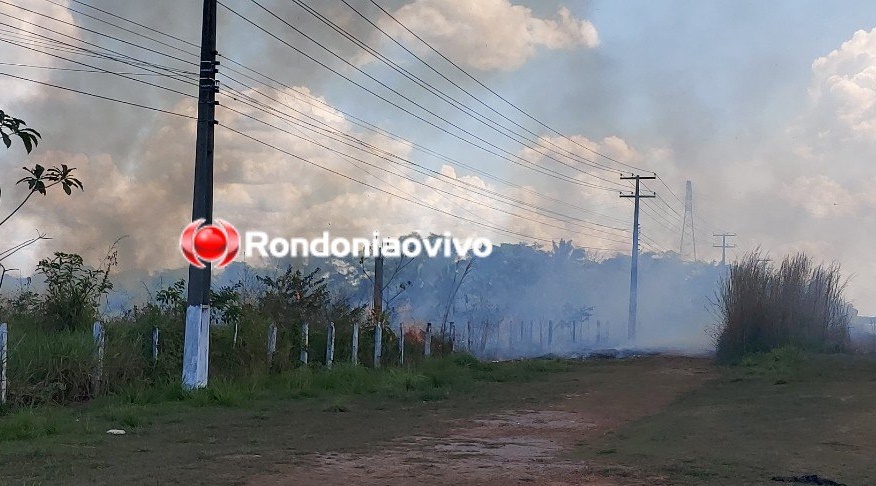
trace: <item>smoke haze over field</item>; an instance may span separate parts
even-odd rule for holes
[[[685,180],[693,182],[699,257],[709,262],[720,258],[710,234],[724,231],[739,233],[731,258],[758,246],[775,258],[800,249],[821,260],[836,260],[852,276],[848,297],[865,314],[876,314],[876,260],[869,257],[876,204],[872,158],[876,144],[876,4],[846,1],[841,9],[823,2],[672,2],[415,0],[379,3],[440,50],[511,101],[575,140],[559,138],[508,107],[424,48],[369,2],[350,2],[389,33],[492,106],[552,143],[593,159],[581,144],[619,161],[658,172],[675,194],[683,197]],[[396,165],[373,155],[357,155],[372,167],[340,157],[297,136],[312,136],[223,96],[217,112],[215,214],[245,229],[270,229],[278,235],[313,237],[327,230],[339,236],[400,235],[415,231],[485,236],[506,243],[571,239],[606,267],[618,267],[608,280],[591,280],[593,302],[627,292],[631,202],[617,197],[618,187],[563,167],[539,153],[508,140],[429,95],[291,3],[272,0],[264,5],[350,62],[457,124],[511,153],[583,181],[609,186],[612,191],[561,182],[476,149],[403,113],[299,55],[226,10],[219,11],[220,81],[248,96],[259,95],[227,78],[232,58],[287,85],[273,95],[289,107],[435,172],[423,176],[407,163]],[[53,237],[8,260],[27,277],[39,259],[57,250],[81,253],[94,262],[121,235],[119,262],[126,271],[145,274],[183,266],[177,244],[180,230],[190,220],[195,130],[193,119],[144,110],[2,76],[0,108],[40,131],[44,138],[30,157],[19,143],[0,153],[0,211],[5,216],[27,193],[13,183],[24,175],[21,166],[67,164],[76,168],[86,192],[36,196],[0,230],[6,248],[40,230]],[[0,32],[0,71],[195,117],[195,99],[105,73],[52,70],[12,65],[89,69],[46,53],[124,73],[134,68],[36,46],[20,47],[23,37]],[[83,27],[147,45],[194,63],[197,58],[144,40],[43,0],[24,0],[0,7],[5,22],[25,30],[74,43],[67,35],[151,62],[194,69],[177,61],[103,37]],[[200,2],[91,0],[87,3],[197,44],[200,25]],[[662,183],[648,185],[663,198],[647,204],[641,220],[644,250],[678,250],[683,207]],[[340,2],[309,2],[323,14],[442,89],[458,94]],[[249,1],[233,1],[228,6],[349,77],[394,100],[391,94],[290,30]],[[460,187],[443,185],[450,179],[485,188],[518,201],[623,230],[595,231],[593,225],[529,214]],[[659,268],[665,260],[648,258],[641,267],[642,299],[666,300],[659,293],[688,292],[664,283],[685,280]],[[393,141],[360,127],[340,109],[449,157],[441,160],[404,141]],[[367,187],[235,134],[227,126],[374,187]],[[194,87],[166,79],[141,78],[196,96]],[[384,173],[372,166],[383,167],[449,193]],[[337,109],[318,109],[303,93],[317,97]],[[322,139],[327,146],[353,154],[351,147]],[[99,16],[80,4],[59,0],[60,4]],[[435,211],[431,207],[488,225],[481,226]],[[280,131],[247,117],[259,117],[287,130]],[[197,53],[196,47],[165,39],[179,48]],[[614,182],[618,173],[592,171]],[[418,206],[374,188],[424,203]],[[512,181],[521,187],[506,186],[489,176]],[[619,170],[629,170],[605,159],[596,160]],[[69,23],[59,23],[34,13],[39,12]],[[27,22],[57,30],[49,34]],[[705,265],[691,273],[714,271]]]

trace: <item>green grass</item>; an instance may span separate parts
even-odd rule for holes
[[[534,380],[543,374],[569,371],[570,364],[558,361],[483,363],[466,354],[430,359],[412,367],[375,369],[338,363],[332,370],[317,367],[295,369],[275,374],[265,372],[235,379],[225,378],[212,379],[206,388],[190,392],[183,390],[180,381],[170,381],[153,384],[128,385],[107,396],[102,396],[88,403],[65,407],[46,405],[6,411],[0,418],[0,443],[53,436],[63,432],[70,434],[87,434],[92,426],[130,430],[148,427],[156,416],[200,407],[249,407],[267,400],[279,400],[319,398],[329,402],[328,408],[339,411],[349,408],[349,397],[368,396],[405,402],[443,400],[454,394],[474,392],[483,382],[524,382]]]
[[[876,402],[876,360],[858,356],[811,354],[792,348],[781,348],[773,351],[745,357],[737,366],[722,367],[718,378],[687,394],[657,414],[611,432],[604,440],[580,445],[575,457],[597,460],[607,475],[618,466],[633,467],[639,477],[663,476],[672,484],[769,484],[772,476],[795,476],[814,474],[848,484],[876,484],[876,468],[871,459],[876,452],[876,417],[872,412],[872,404]]]

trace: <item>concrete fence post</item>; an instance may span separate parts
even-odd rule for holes
[[[152,332],[152,357],[153,363],[157,363],[159,352],[159,335],[160,333],[159,328],[155,327]]]
[[[432,325],[431,323],[427,323],[424,342],[424,357],[431,357],[431,351]]]
[[[357,365],[359,362],[358,358],[359,348],[359,335],[360,327],[358,322],[353,324],[352,337],[352,355],[351,360],[354,365]]]
[[[92,378],[93,394],[96,395],[99,393],[103,370],[105,352],[106,340],[105,328],[102,323],[98,321],[93,324],[93,337],[95,357],[95,365]]]
[[[275,323],[271,323],[268,328],[267,343],[267,347],[266,351],[267,355],[267,360],[268,368],[272,367],[275,354],[276,354],[277,338],[277,334],[278,330]]]
[[[330,370],[332,367],[334,358],[335,342],[335,325],[333,322],[329,322],[327,329],[326,356],[326,367]]]
[[[399,335],[398,339],[399,357],[399,365],[402,366],[404,365],[405,338],[403,323],[399,323]]]
[[[309,327],[307,322],[303,322],[301,325],[301,343],[300,358],[300,362],[306,366],[308,363],[309,334]]]
[[[6,404],[7,398],[7,375],[8,353],[8,329],[6,323],[0,323],[0,405]]]
[[[374,368],[381,368],[382,348],[382,326],[379,322],[375,327],[374,338],[374,352],[373,356],[374,364]]]

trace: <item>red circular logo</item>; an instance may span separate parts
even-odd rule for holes
[[[239,234],[235,227],[226,221],[217,218],[212,225],[204,225],[205,219],[200,219],[191,223],[184,228],[180,238],[180,247],[183,255],[189,263],[198,268],[206,268],[205,263],[216,263],[216,267],[221,268],[229,264],[236,256],[239,251],[240,243]]]

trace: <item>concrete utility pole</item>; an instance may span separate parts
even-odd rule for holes
[[[737,245],[728,244],[726,238],[738,236],[734,233],[724,233],[720,234],[713,234],[713,236],[722,238],[722,243],[719,245],[713,245],[714,248],[722,248],[722,254],[721,265],[722,267],[726,265],[726,249],[731,248],[735,248]]]
[[[634,198],[634,204],[633,242],[632,247],[631,276],[628,329],[628,339],[634,342],[636,335],[637,311],[638,264],[639,246],[639,224],[640,202],[640,198],[656,198],[656,193],[644,195],[640,193],[640,180],[652,180],[656,179],[656,175],[649,176],[631,175],[629,176],[621,176],[621,180],[635,180],[635,190],[633,194],[621,194],[620,197],[625,198]]]
[[[381,324],[382,314],[382,299],[384,268],[384,257],[381,255],[375,257],[374,272],[374,280],[373,301],[372,316],[375,332],[374,355],[374,367],[379,369],[382,352],[382,328]]]
[[[217,0],[204,0],[203,7],[201,54],[199,77],[199,90],[192,221],[204,218],[207,224],[211,224],[213,215],[213,157],[214,153],[215,95],[218,88],[215,79],[217,62],[216,39],[216,22]],[[187,306],[183,358],[183,386],[188,389],[202,388],[207,385],[210,323],[210,310],[209,306],[211,266],[208,261],[204,269],[189,266]]]

